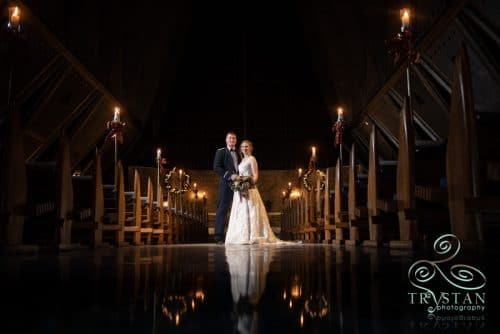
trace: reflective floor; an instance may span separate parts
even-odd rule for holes
[[[487,279],[486,287],[476,291],[461,290],[445,282],[439,288],[441,305],[452,305],[456,309],[428,312],[429,301],[410,281],[408,271],[415,261],[433,257],[432,249],[428,252],[393,251],[388,249],[342,248],[338,249],[325,245],[295,245],[275,246],[226,246],[210,245],[155,246],[75,251],[58,255],[44,254],[33,256],[4,256],[0,258],[2,275],[1,295],[3,332],[70,333],[289,333],[297,332],[322,333],[500,333],[498,276],[495,272],[500,251],[461,251],[457,259],[480,270]],[[460,304],[469,310],[459,310]]]

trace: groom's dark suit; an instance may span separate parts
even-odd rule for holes
[[[218,203],[216,212],[215,227],[215,238],[217,242],[223,239],[225,220],[226,220],[226,216],[233,199],[233,192],[230,187],[231,179],[231,175],[238,174],[237,167],[239,161],[239,157],[236,151],[231,152],[229,148],[225,147],[217,150],[214,159],[213,169],[220,177],[218,197]]]

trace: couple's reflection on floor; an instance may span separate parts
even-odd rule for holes
[[[233,301],[233,313],[235,325],[235,331],[239,333],[257,333],[259,322],[258,305],[266,286],[266,280],[275,251],[272,246],[253,246],[236,245],[232,246],[226,246],[225,255],[229,267],[231,290]]]

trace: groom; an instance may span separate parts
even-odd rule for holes
[[[236,150],[236,146],[237,138],[235,132],[229,131],[226,135],[226,146],[217,150],[214,159],[213,169],[220,177],[218,197],[218,204],[216,212],[214,240],[218,244],[222,244],[224,235],[224,227],[227,214],[233,199],[233,192],[230,187],[230,182],[236,178],[238,174],[238,167],[239,159]]]

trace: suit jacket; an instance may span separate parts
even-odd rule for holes
[[[224,180],[229,182],[232,174],[238,174],[238,171],[236,170],[230,150],[226,147],[217,150],[215,156],[213,166],[213,170]],[[240,160],[238,153],[237,156],[238,164]]]

